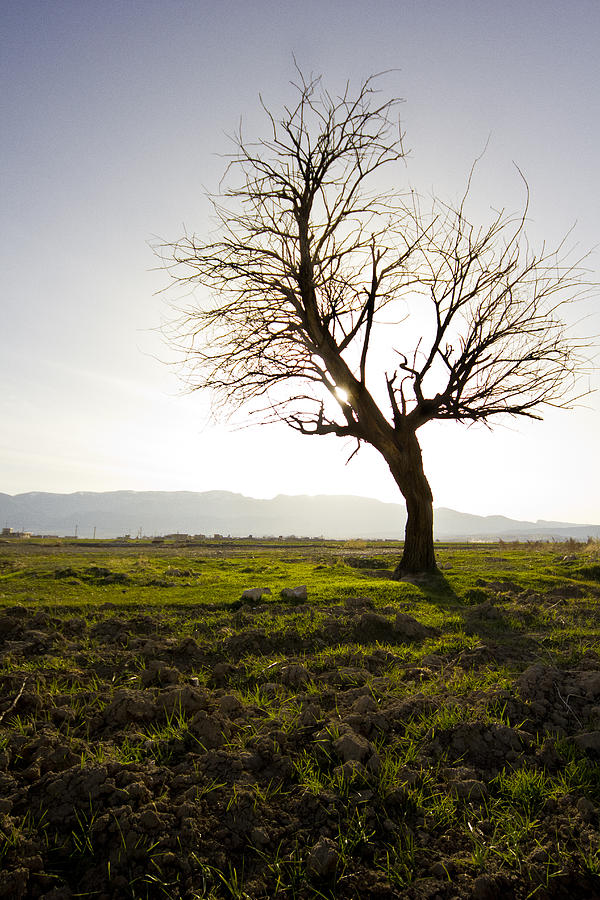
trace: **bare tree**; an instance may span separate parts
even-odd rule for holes
[[[486,227],[475,227],[465,216],[465,200],[455,208],[433,200],[426,210],[414,193],[374,192],[382,170],[404,158],[402,136],[397,126],[396,99],[381,101],[372,77],[354,94],[348,89],[338,98],[324,90],[319,79],[299,77],[297,102],[276,119],[267,109],[269,136],[254,144],[238,133],[226,174],[238,180],[212,201],[218,222],[216,237],[204,240],[189,234],[159,250],[176,283],[209,289],[181,309],[170,340],[182,353],[190,389],[211,389],[219,408],[259,407],[265,422],[278,417],[303,434],[336,436],[370,444],[382,454],[407,504],[405,549],[395,575],[435,571],[432,494],[423,467],[417,429],[434,419],[487,422],[500,415],[539,417],[544,406],[564,407],[574,399],[575,381],[582,362],[579,344],[569,336],[560,316],[560,307],[585,291],[581,267],[566,262],[562,251],[532,253],[524,236],[525,213],[515,219],[501,212]]]

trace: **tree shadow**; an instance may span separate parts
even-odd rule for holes
[[[400,579],[393,579],[400,584],[411,584],[418,588],[424,596],[427,601],[440,608],[445,608],[456,605],[464,605],[464,602],[456,592],[448,580],[440,570],[435,571],[437,572],[405,576]]]
[[[478,638],[485,647],[490,657],[498,662],[502,660],[506,662],[517,659],[537,658],[540,654],[539,641],[514,626],[506,617],[503,603],[498,603],[490,596],[477,603],[471,602],[458,594],[443,573],[439,569],[436,573],[405,577],[399,582],[412,584],[419,589],[424,600],[441,611],[454,613],[460,620],[460,628],[466,635]]]

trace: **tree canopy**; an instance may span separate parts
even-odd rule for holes
[[[180,310],[169,339],[181,352],[189,387],[211,390],[218,409],[248,407],[261,410],[264,420],[280,419],[304,434],[334,435],[372,444],[383,456],[407,502],[408,516],[405,550],[397,573],[434,570],[432,497],[422,466],[416,431],[430,420],[485,421],[504,415],[539,418],[545,406],[567,407],[577,396],[577,379],[585,365],[584,346],[565,327],[561,307],[588,292],[580,261],[572,262],[563,244],[552,250],[532,251],[525,234],[527,207],[516,217],[500,211],[486,225],[474,225],[465,214],[468,189],[459,205],[424,200],[411,191],[382,187],[405,155],[397,114],[398,99],[381,99],[375,75],[353,92],[348,85],[340,97],[327,92],[320,80],[300,78],[295,86],[296,100],[277,117],[265,107],[268,135],[254,144],[238,133],[225,175],[226,189],[212,200],[217,223],[215,235],[207,239],[189,233],[160,249],[175,282],[193,289],[192,298]]]

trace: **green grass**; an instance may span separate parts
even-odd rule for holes
[[[579,873],[600,874],[600,850],[593,810],[600,807],[600,768],[594,755],[578,749],[572,735],[598,728],[592,709],[599,701],[577,689],[578,672],[600,670],[599,558],[597,545],[439,545],[440,576],[418,584],[394,582],[346,564],[346,558],[362,552],[393,564],[399,548],[383,542],[228,542],[226,549],[209,541],[193,547],[85,544],[0,543],[0,771],[13,779],[20,800],[0,822],[2,865],[12,872],[28,854],[40,854],[54,884],[60,883],[69,864],[78,872],[98,866],[98,879],[129,897],[348,897],[365,895],[363,885],[376,879],[400,896],[432,875],[448,883],[460,875],[469,886],[481,872],[516,878],[523,898]],[[55,820],[46,787],[66,774],[124,780],[110,793],[72,798],[64,826]],[[566,684],[539,709],[519,689],[520,673],[533,664],[551,667]],[[364,737],[377,763],[344,767],[334,743],[349,728]],[[307,874],[308,853],[321,835],[334,842],[339,859],[334,873],[320,879]],[[408,640],[394,626],[398,612],[413,616],[428,629],[424,637]],[[503,730],[521,734],[518,752],[484,755]],[[280,602],[281,588],[307,584],[308,603],[295,606]],[[273,593],[257,605],[238,602],[244,588],[267,585]],[[140,715],[116,719],[114,699],[124,692]],[[168,823],[155,834],[139,825],[151,806]],[[458,778],[485,785],[480,793],[461,795],[448,784]],[[145,783],[131,795],[152,799],[123,801],[131,784]],[[230,822],[226,852],[216,832]],[[40,789],[40,805],[27,808],[26,797]],[[371,629],[365,609],[385,617]],[[203,715],[216,726],[203,733]],[[102,829],[116,848],[111,857]],[[175,688],[180,701],[163,700]],[[351,598],[369,598],[363,607]]]

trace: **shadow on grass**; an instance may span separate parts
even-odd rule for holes
[[[458,594],[443,573],[439,570],[433,574],[405,578],[399,583],[411,583],[420,590],[423,600],[442,611],[458,615],[460,619],[460,628],[465,634],[477,637],[498,660],[510,658],[524,659],[539,656],[540,648],[538,641],[512,625],[505,616],[502,607],[495,604],[490,597],[482,596],[480,602],[473,602]]]
[[[399,584],[411,584],[419,590],[426,601],[441,609],[446,610],[464,606],[464,602],[456,592],[442,572],[438,570],[437,572],[404,577],[400,579],[394,579],[390,574],[390,579]]]

